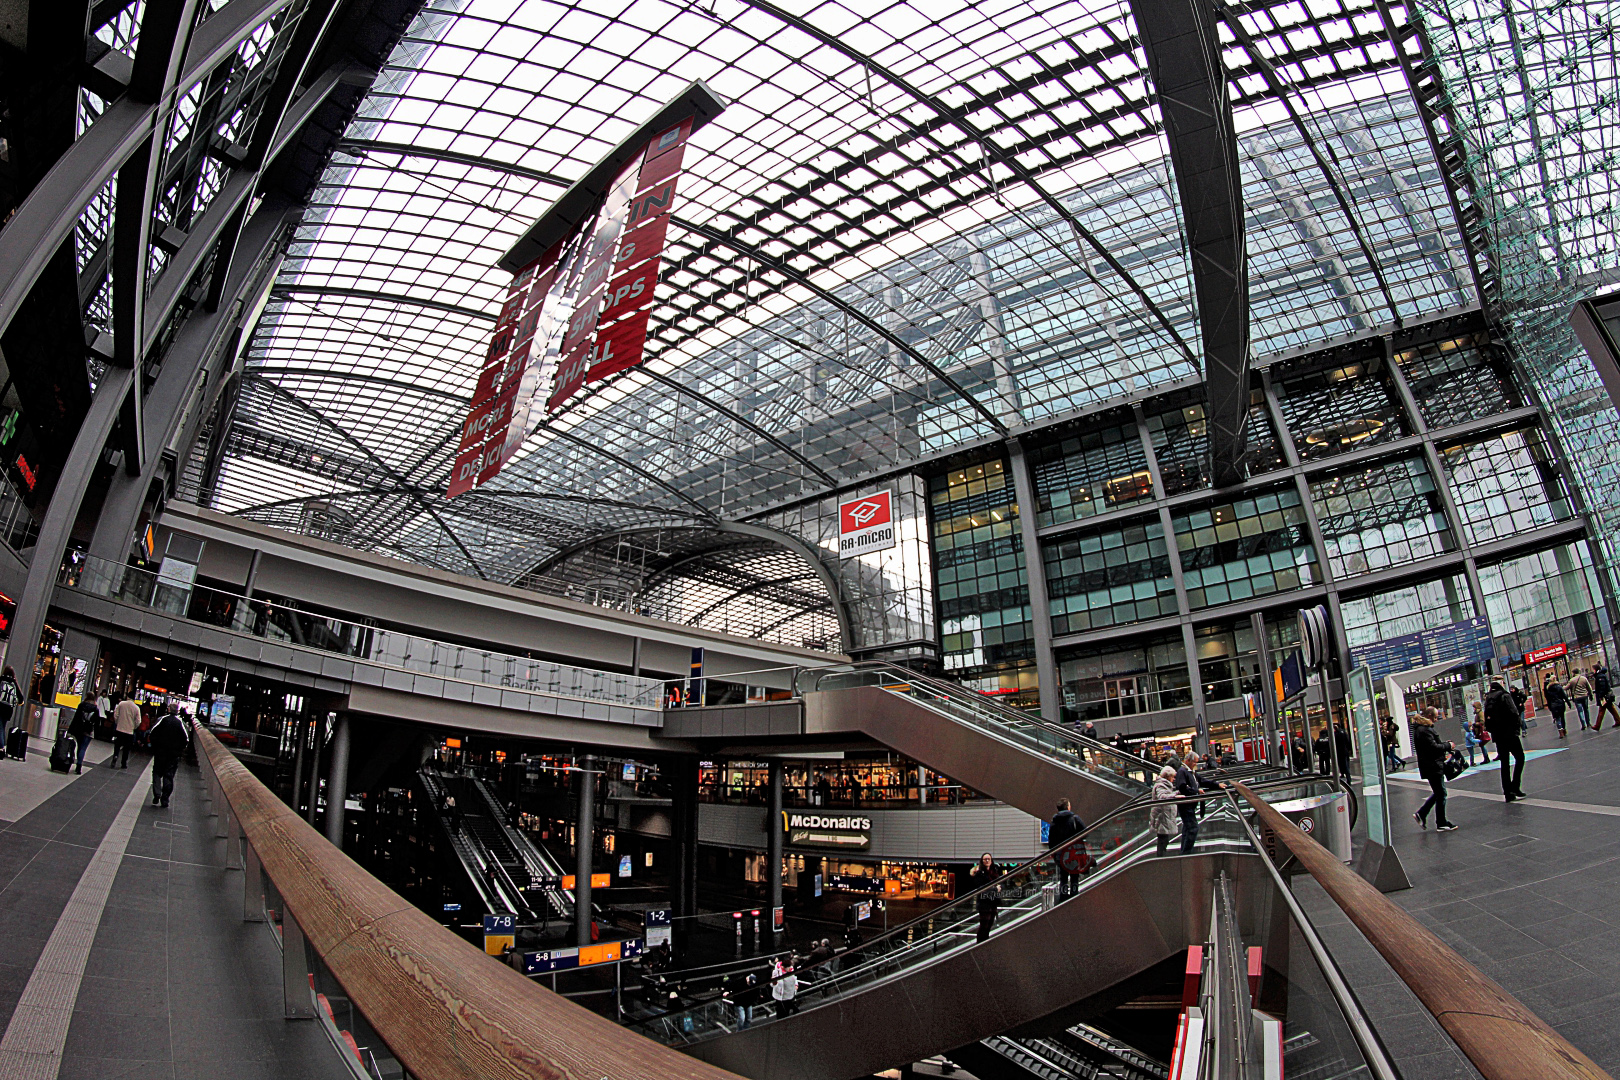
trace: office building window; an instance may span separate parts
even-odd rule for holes
[[[1600,634],[1599,591],[1584,542],[1574,543],[1478,568],[1497,653],[1507,663],[1517,663],[1524,652],[1554,644],[1576,644],[1595,641]]]
[[[1039,507],[1038,521],[1041,526],[1070,521],[1151,500],[1153,494],[1150,472],[1134,418],[1127,416],[1122,423],[1097,423],[1054,444],[1029,451],[1029,460]]]
[[[1383,375],[1372,373],[1367,362],[1352,362],[1339,367],[1282,377],[1276,383],[1282,412],[1302,461],[1319,460],[1362,447],[1392,441],[1408,434],[1400,408]]]
[[[1358,472],[1317,479],[1309,485],[1332,571],[1336,577],[1348,577],[1436,555],[1455,547],[1438,492],[1422,460],[1416,456],[1383,462]]]
[[[1005,462],[998,458],[932,478],[929,483],[943,664],[946,670],[979,689],[1014,690],[1007,700],[1020,705],[1035,704],[1036,692],[1033,664],[1033,633],[1013,482]]]
[[[1489,340],[1489,335],[1482,332],[1440,342],[1427,343],[1396,353],[1394,359],[1400,366],[1426,424],[1433,428],[1466,422],[1518,407],[1520,402],[1502,364],[1492,361],[1482,348]]]
[[[1203,401],[1174,396],[1163,406],[1149,412],[1146,420],[1166,494],[1171,496],[1209,486],[1207,421]],[[1248,442],[1247,462],[1250,476],[1281,468],[1285,460],[1261,390],[1252,392],[1247,432]]]
[[[1284,488],[1180,514],[1172,518],[1190,607],[1198,609],[1293,589],[1318,582],[1319,574],[1303,508],[1294,488]]]
[[[1177,613],[1174,585],[1162,526],[1157,519],[1106,532],[1066,538],[1043,547],[1053,632],[1062,635],[1149,619]]]
[[[1480,544],[1571,517],[1572,511],[1561,477],[1546,451],[1540,432],[1520,429],[1472,443],[1460,443],[1439,449],[1451,480],[1453,497],[1469,543]]]
[[[1064,719],[1071,721],[1099,720],[1191,705],[1191,696],[1184,645],[1179,631],[1123,644],[1112,642],[1060,651],[1057,656]]]

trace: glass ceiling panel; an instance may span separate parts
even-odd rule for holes
[[[296,528],[303,499],[337,493],[355,542],[509,580],[540,555],[607,528],[701,517],[742,518],[959,445],[1197,374],[1200,336],[1177,196],[1129,4],[1112,0],[830,2],[465,0],[424,10],[373,89],[319,187],[247,357],[256,379],[281,388],[273,411],[320,417],[303,458],[260,437],[230,439],[217,505]],[[1249,223],[1254,348],[1260,357],[1466,304],[1467,268],[1443,187],[1371,0],[1292,1],[1234,7],[1248,45],[1223,26]],[[733,104],[693,139],[651,322],[647,364],[597,386],[547,423],[481,496],[440,497],[505,278],[494,263],[555,196],[670,97],[699,77]],[[256,423],[245,396],[232,432]]]

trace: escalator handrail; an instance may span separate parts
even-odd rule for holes
[[[1504,1080],[1527,1076],[1557,1080],[1597,1080],[1610,1076],[1505,989],[1443,942],[1436,934],[1342,862],[1308,834],[1295,827],[1264,800],[1241,784],[1234,788],[1254,809],[1256,815],[1281,841],[1380,954],[1468,1058],[1485,1080]],[[1320,961],[1332,987],[1337,973],[1323,948]],[[1362,1040],[1354,1014],[1351,1029]],[[1353,996],[1345,986],[1344,993],[1353,1002]]]
[[[1001,704],[958,685],[885,662],[870,661],[833,668],[815,669],[816,685],[825,677],[847,672],[892,673],[896,682],[914,685],[986,716],[1015,735],[1025,731],[1039,731],[1103,758],[1115,759],[1118,768],[1104,770],[1100,775],[1132,780],[1137,787],[1151,785],[1147,777],[1131,778],[1129,772],[1151,773],[1156,767],[1145,759],[1107,743],[1087,737],[1065,726],[1048,722],[1037,716]],[[1083,762],[1086,754],[1076,753]]]
[[[932,911],[901,924],[832,958],[796,968],[792,974],[801,979],[811,972],[827,972],[827,966],[835,961],[842,965],[868,951],[875,951],[877,946],[907,934],[919,924],[936,919],[944,912],[971,903],[976,908],[979,895],[988,889],[996,888],[1007,878],[1027,871],[1077,844],[1083,844],[1101,829],[1126,813],[1142,811],[1144,800],[1134,800],[1113,810],[1067,841],[1005,871],[993,882],[964,894]],[[1162,801],[1162,805],[1174,806],[1219,803],[1236,806],[1232,796],[1225,790],[1203,795]],[[663,1025],[685,1014],[705,1010],[713,1000],[678,1011],[662,1014],[633,1026]],[[773,978],[760,982],[760,988],[767,988],[777,980]],[[837,973],[846,976],[860,970],[858,966]],[[871,956],[872,961],[885,959],[894,954]],[[922,939],[908,944],[921,947]]]

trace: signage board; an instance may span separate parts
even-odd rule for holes
[[[209,713],[210,723],[216,726],[228,727],[231,723],[234,704],[234,697],[230,695],[215,695],[212,700]]]
[[[651,909],[643,913],[645,943],[649,948],[670,943],[672,934],[672,913],[670,909]]]
[[[701,706],[704,702],[705,695],[704,672],[705,650],[701,647],[693,647],[691,651],[688,680],[685,690],[685,704],[692,706]]]
[[[1367,666],[1375,683],[1384,677],[1431,664],[1461,658],[1482,667],[1488,664],[1493,652],[1489,623],[1485,617],[1476,617],[1352,648],[1352,666]]]
[[[590,885],[592,889],[607,888],[611,886],[613,876],[609,873],[593,874],[591,876]],[[575,890],[576,875],[564,875],[561,880],[561,888],[567,891]]]
[[[856,916],[856,921],[865,921],[871,918],[873,907],[871,901],[862,901],[855,904]]]
[[[870,847],[872,824],[870,817],[816,814],[799,811],[783,811],[783,817],[788,845],[797,847],[830,848],[845,850],[865,850]]]
[[[189,590],[193,586],[197,572],[197,565],[166,556],[159,565],[158,580],[163,583],[177,588]]]
[[[632,876],[632,860],[630,855],[626,854],[620,857],[618,869],[618,876],[622,878],[628,878]]]
[[[886,490],[839,502],[839,556],[845,559],[892,548],[896,541],[892,491]]]
[[[1523,654],[1523,662],[1526,667],[1569,655],[1567,644],[1560,643],[1555,645],[1545,647],[1527,652]]]
[[[504,949],[515,946],[515,914],[485,914],[482,920],[484,936],[484,948],[487,955],[501,956]]]
[[[446,912],[459,912],[461,909],[461,904],[457,903],[445,903],[442,909]]]

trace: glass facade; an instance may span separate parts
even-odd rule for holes
[[[997,458],[933,478],[929,483],[943,664],[946,670],[977,689],[1011,693],[1014,704],[1035,704],[1033,629],[1014,485],[1005,460]]]
[[[1191,705],[1192,701],[1184,644],[1179,631],[1122,644],[1112,642],[1064,650],[1057,653],[1057,666],[1062,689],[1062,709],[1065,720],[1096,721]]]
[[[1438,448],[1453,483],[1458,514],[1468,541],[1477,544],[1506,537],[1571,517],[1572,509],[1556,466],[1549,458],[1541,432],[1520,429],[1474,442],[1459,443]]]
[[[1549,645],[1585,643],[1596,640],[1602,631],[1596,583],[1585,543],[1563,545],[1478,568],[1499,659],[1506,665],[1519,663],[1524,652]]]
[[[1195,610],[1290,590],[1317,583],[1320,579],[1304,509],[1294,488],[1281,488],[1268,493],[1249,496],[1174,516],[1173,522],[1190,608]]]
[[[1310,488],[1332,574],[1341,579],[1440,554],[1455,546],[1436,487],[1420,457],[1405,457],[1360,470],[1311,482]]]
[[[1118,529],[1067,538],[1043,549],[1053,633],[1061,635],[1141,621],[1178,613],[1170,562],[1162,526],[1156,518]]]
[[[1123,423],[1102,422],[1028,454],[1034,486],[1039,502],[1038,523],[1043,526],[1069,521],[1149,501],[1154,494],[1146,455],[1134,419],[1127,414]]]
[[[1358,598],[1341,600],[1340,608],[1349,645],[1352,649],[1391,638],[1466,620],[1474,615],[1466,582],[1461,575],[1449,575],[1431,581],[1405,586]]]
[[[1247,618],[1226,623],[1196,627],[1194,637],[1202,695],[1206,702],[1229,700],[1260,689],[1258,653],[1251,621]],[[1299,646],[1298,618],[1272,616],[1264,619],[1269,647],[1276,663]]]
[[[1395,352],[1394,359],[1401,369],[1425,423],[1433,429],[1479,419],[1518,407],[1521,403],[1506,373],[1505,366],[1493,350],[1486,351],[1490,335],[1480,332]]]
[[[1171,496],[1209,486],[1208,441],[1204,402],[1186,395],[1173,395],[1147,413],[1146,420],[1166,494]],[[1256,390],[1251,397],[1248,431],[1249,448],[1247,461],[1250,474],[1255,475],[1281,467],[1284,463],[1280,444],[1264,402],[1263,392]]]
[[[1410,434],[1397,399],[1383,376],[1371,370],[1372,361],[1357,361],[1340,366],[1287,376],[1276,384],[1283,415],[1301,460],[1312,461],[1336,455],[1358,448],[1389,442]]]

